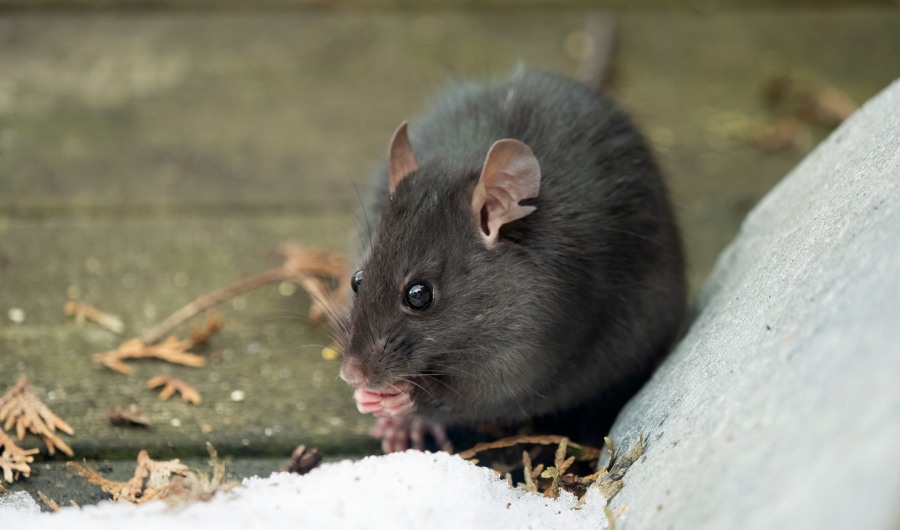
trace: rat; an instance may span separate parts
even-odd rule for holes
[[[643,384],[677,337],[685,311],[686,295],[682,246],[667,188],[645,140],[627,116],[596,89],[551,73],[519,72],[503,82],[458,84],[438,99],[410,131],[404,121],[390,140],[387,162],[375,174],[375,192],[366,213],[371,232],[362,232],[358,262],[352,273],[350,302],[333,327],[342,356],[339,376],[352,386],[358,411],[378,417],[374,432],[385,452],[424,447],[428,435],[441,445],[447,441],[446,426],[531,424],[556,429],[582,443],[600,443],[616,413]]]

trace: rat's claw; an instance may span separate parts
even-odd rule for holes
[[[388,416],[380,417],[370,432],[373,437],[381,439],[381,446],[384,453],[403,451],[411,447],[418,450],[425,450],[427,446],[426,441],[426,436],[430,435],[441,449],[449,452],[453,450],[443,426],[418,416],[412,415],[404,416]]]
[[[421,450],[425,450],[425,429],[417,428],[413,425],[413,428],[410,429],[409,436],[412,445],[414,449]],[[414,424],[417,422],[414,419]]]

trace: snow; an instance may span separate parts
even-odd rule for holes
[[[64,508],[59,513],[37,513],[37,505],[27,494],[19,493],[0,496],[0,518],[5,528],[92,530],[101,525],[131,530],[168,528],[215,529],[240,528],[340,529],[418,528],[441,529],[601,529],[606,527],[605,501],[595,487],[588,491],[585,504],[576,510],[576,497],[564,492],[559,499],[551,499],[510,487],[489,470],[447,453],[406,452],[323,465],[304,476],[276,473],[267,478],[254,477],[244,480],[242,486],[215,496],[211,501],[174,505],[159,500],[140,506],[108,502],[80,509]]]

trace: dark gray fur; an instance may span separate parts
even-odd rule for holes
[[[642,384],[676,337],[685,309],[685,287],[681,244],[665,186],[650,151],[627,117],[590,87],[550,74],[521,73],[500,84],[463,84],[448,91],[423,118],[412,123],[410,138],[420,168],[400,183],[392,200],[388,200],[386,168],[379,170],[376,206],[367,213],[374,230],[371,241],[362,241],[364,280],[337,335],[345,355],[359,357],[374,389],[401,378],[417,384],[418,413],[447,424],[469,424],[487,419],[510,423],[546,415],[587,414],[609,417]],[[482,245],[470,207],[471,196],[490,145],[501,138],[517,139],[531,147],[540,164],[542,177],[536,212],[501,229],[500,243],[491,250]],[[402,307],[403,288],[413,279],[428,280],[437,294],[430,309],[416,314]],[[575,418],[588,423],[596,418]]]

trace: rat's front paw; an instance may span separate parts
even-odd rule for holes
[[[405,416],[415,411],[416,407],[414,396],[415,387],[409,382],[399,382],[387,387],[373,391],[360,388],[354,391],[353,395],[359,411],[364,414],[369,413],[379,417],[400,416]]]
[[[452,448],[443,425],[436,423],[415,415],[407,415],[405,416],[387,416],[379,417],[375,426],[371,429],[370,434],[374,437],[380,439],[383,452],[387,453],[403,451],[410,448],[421,450],[426,450],[426,436],[431,436],[439,448],[452,453]]]

